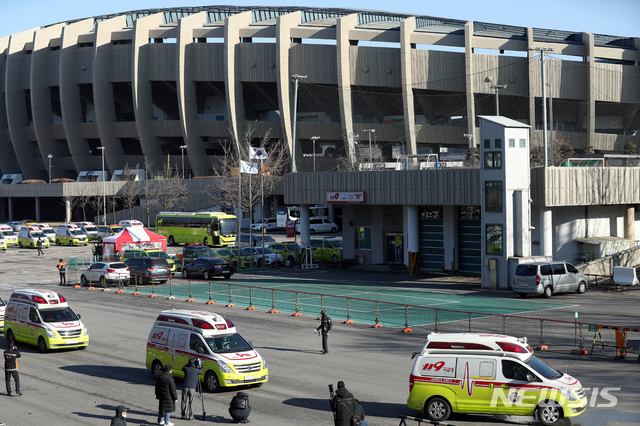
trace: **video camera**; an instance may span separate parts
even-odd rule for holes
[[[332,400],[335,394],[334,391],[333,386],[334,385],[330,384],[328,385],[330,394],[330,397]]]

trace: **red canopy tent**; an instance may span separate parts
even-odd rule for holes
[[[122,253],[128,249],[160,249],[166,252],[166,237],[152,232],[141,226],[124,228],[120,233],[103,239],[103,256],[107,257],[112,255],[116,252]]]

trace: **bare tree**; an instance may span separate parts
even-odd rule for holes
[[[464,167],[471,168],[478,168],[480,164],[480,157],[479,150],[475,147],[471,147],[467,152],[467,153],[463,162]]]
[[[126,162],[123,172],[123,177],[126,182],[120,190],[120,196],[124,207],[128,209],[129,213],[129,219],[132,219],[132,208],[137,205],[140,198],[140,183],[135,180],[138,174],[132,173],[132,170]],[[139,164],[136,164],[135,169],[139,169]]]
[[[182,210],[186,204],[189,194],[181,173],[177,168],[173,169],[169,165],[165,165],[162,174],[162,179],[158,180],[155,180],[156,190],[156,196],[163,211],[175,211]]]
[[[151,226],[150,219],[150,211],[158,203],[157,192],[156,193],[157,187],[155,179],[153,179],[154,173],[151,168],[152,164],[145,157],[145,179],[139,183],[138,187],[141,199],[141,205],[145,211],[147,217],[146,224],[147,228]]]
[[[358,134],[353,134],[355,148],[353,154],[354,155],[349,154],[348,149],[345,150],[347,154],[336,156],[337,171],[357,171],[361,169],[362,159],[361,151],[357,148],[363,143],[360,139]],[[346,148],[348,143],[348,138],[344,138],[344,144]]]
[[[94,185],[87,183],[80,184],[74,185],[74,191],[75,195],[68,197],[70,208],[72,209],[77,206],[82,210],[83,217],[83,221],[86,221],[86,213],[87,207],[92,207],[94,200],[98,194],[97,189]],[[64,199],[63,204],[64,206]]]
[[[252,212],[254,207],[260,203],[262,191],[265,197],[271,195],[275,187],[280,181],[283,175],[287,171],[290,158],[287,147],[282,139],[278,140],[271,139],[268,133],[260,142],[259,148],[263,148],[267,153],[267,160],[250,160],[250,150],[253,139],[253,128],[249,125],[242,139],[237,144],[239,152],[235,148],[234,144],[229,143],[222,146],[225,155],[213,166],[214,176],[221,178],[216,181],[217,187],[209,186],[208,193],[221,205],[237,206],[240,198],[239,176],[240,160],[257,164],[259,169],[260,173],[255,175],[243,174],[241,178],[242,185],[241,192],[241,202],[243,210]]]
[[[544,146],[542,142],[535,140],[531,140],[530,145],[530,159],[531,167],[540,167],[544,165]],[[565,144],[563,139],[554,139],[554,142],[552,146],[553,152],[553,166],[559,166],[565,158],[569,158],[573,153],[572,151],[568,151],[564,146]]]

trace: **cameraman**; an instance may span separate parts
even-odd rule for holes
[[[355,399],[352,393],[347,390],[343,381],[339,381],[337,385],[338,389],[333,396],[333,388],[330,384],[330,394],[332,398],[330,401],[331,408],[334,413],[334,418],[335,426],[350,426],[354,425],[359,426],[367,426],[367,422],[364,421],[365,415],[364,410],[357,399]],[[358,417],[357,420],[354,418],[352,422],[352,417]]]
[[[181,418],[188,420],[195,420],[194,416],[195,396],[198,381],[198,377],[202,372],[202,364],[201,360],[195,357],[191,357],[188,364],[182,368],[184,375],[181,405]]]

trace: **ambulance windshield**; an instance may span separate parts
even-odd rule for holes
[[[552,380],[562,377],[563,373],[549,366],[542,361],[538,359],[534,356],[530,356],[532,357],[524,363],[526,364],[538,373],[547,379]]]
[[[54,323],[68,321],[77,321],[78,319],[75,313],[68,307],[65,308],[41,310],[40,312],[42,319],[45,323]]]
[[[243,337],[236,333],[234,334],[220,335],[213,337],[204,337],[212,352],[216,353],[237,352],[249,351],[253,349]]]

